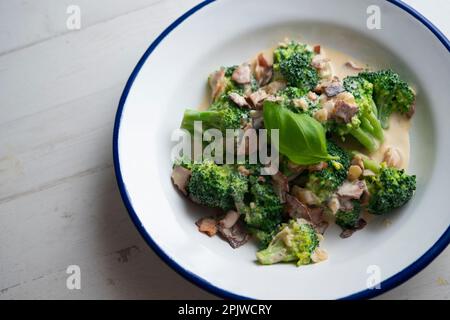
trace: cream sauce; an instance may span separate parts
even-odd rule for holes
[[[411,121],[406,117],[400,114],[395,113],[390,118],[390,124],[388,129],[384,131],[384,141],[378,150],[368,156],[379,162],[383,161],[384,155],[386,151],[389,147],[393,147],[398,149],[401,155],[401,159],[400,168],[407,169],[409,165],[410,149],[409,128],[410,130]]]
[[[406,117],[399,114],[393,114],[390,119],[390,125],[388,129],[384,131],[384,141],[378,150],[371,154],[367,153],[368,152],[361,149],[359,150],[369,156],[373,159],[380,162],[383,161],[385,152],[389,148],[397,148],[400,153],[402,161],[400,167],[406,170],[409,166],[410,150],[409,132],[410,126],[410,120]],[[347,65],[347,62],[352,61],[356,66],[360,67],[367,68],[367,65],[342,52],[334,49],[321,46],[321,54],[330,59],[333,75],[339,77],[341,80],[347,76],[358,74],[359,70],[355,70]],[[210,103],[210,98],[208,94],[204,96],[203,100],[198,108],[200,110],[206,110]],[[275,47],[260,51],[269,59],[272,60]],[[343,143],[353,149],[356,146],[351,142]],[[258,54],[249,61],[254,66]]]
[[[379,162],[383,161],[385,152],[389,148],[397,148],[401,156],[401,161],[400,168],[407,169],[409,165],[410,151],[410,141],[409,137],[410,121],[408,118],[399,114],[393,114],[390,118],[388,130],[384,130],[384,140],[379,149],[371,154],[366,151],[362,150],[361,151],[375,160]],[[334,75],[339,77],[341,80],[347,76],[352,75],[356,75],[359,71],[352,68],[346,65],[347,61],[351,61],[357,66],[366,68],[367,65],[342,52],[329,48],[325,48],[323,51],[325,52],[325,56],[329,58],[332,64]]]

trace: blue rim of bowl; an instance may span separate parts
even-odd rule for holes
[[[152,238],[143,226],[132,205],[124,183],[120,167],[118,148],[118,139],[122,113],[129,92],[138,73],[147,59],[163,39],[186,19],[205,6],[218,0],[206,0],[192,8],[177,19],[162,32],[153,42],[145,52],[135,67],[126,84],[121,97],[115,119],[113,135],[113,158],[116,178],[122,199],[134,224],[142,236],[155,253],[173,269],[186,279],[211,293],[224,298],[231,299],[253,299],[236,294],[223,289],[216,286],[179,265],[176,261],[165,253]],[[369,299],[388,291],[397,286],[403,283],[415,275],[423,269],[437,257],[447,246],[450,242],[450,226],[434,245],[416,261],[398,273],[383,281],[380,285],[380,289],[367,289],[342,298],[343,300],[354,299]],[[446,36],[426,18],[410,6],[398,0],[386,0],[402,9],[414,17],[429,29],[450,52],[450,43]]]

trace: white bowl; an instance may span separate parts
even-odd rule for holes
[[[450,69],[449,41],[428,21],[412,9],[397,1],[369,0],[328,1],[323,0],[221,0],[204,2],[190,10],[171,25],[154,41],[138,63],[125,88],[118,108],[114,133],[114,160],[117,178],[123,199],[132,219],[147,242],[168,264],[188,279],[214,293],[227,298],[300,299],[369,298],[395,287],[421,270],[445,248],[450,240],[448,205],[450,145],[449,89]],[[406,207],[387,216],[391,223],[387,228],[380,217],[373,220],[365,229],[344,240],[338,238],[339,230],[335,227],[328,229],[323,247],[330,253],[327,262],[297,268],[289,263],[263,267],[255,263],[256,247],[250,244],[234,250],[225,242],[216,237],[212,239],[198,232],[194,222],[207,211],[191,203],[175,191],[170,181],[171,165],[170,159],[171,131],[179,127],[184,108],[197,106],[205,95],[207,75],[216,68],[245,61],[262,49],[273,46],[286,36],[320,44],[340,50],[376,67],[392,67],[417,88],[417,109],[411,132],[411,162],[409,171],[417,175],[418,182],[416,195]],[[369,30],[366,25],[368,5],[378,5],[381,11],[381,29]],[[370,284],[380,282],[378,288],[369,289]]]

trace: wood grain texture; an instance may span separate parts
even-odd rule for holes
[[[132,1],[108,0],[58,1],[41,0],[37,1],[0,1],[0,277],[0,299],[110,299],[119,298],[202,299],[215,297],[187,282],[168,267],[149,249],[132,224],[119,196],[112,167],[111,142],[113,121],[120,95],[130,72],[151,41],[172,21],[200,1],[196,0],[136,0]],[[450,252],[448,248],[444,253],[422,272],[405,284],[380,297],[380,299],[450,299]],[[450,26],[445,12],[450,12],[449,2],[444,0],[422,1],[407,1],[417,7],[446,33],[450,35]],[[70,32],[66,27],[66,7],[70,4],[79,4],[82,16],[82,29]],[[82,279],[82,290],[67,290],[66,285],[66,267],[74,263],[81,267]]]

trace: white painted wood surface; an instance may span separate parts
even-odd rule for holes
[[[199,299],[215,297],[184,280],[161,261],[144,242],[132,224],[119,196],[112,167],[111,144],[112,127],[118,101],[126,80],[137,61],[153,39],[172,21],[200,1],[196,0],[95,0],[62,0],[16,1],[0,0],[0,291],[0,299],[111,299],[160,298]],[[379,297],[386,299],[450,299],[450,250],[448,249],[422,272],[403,285]],[[450,2],[446,0],[408,1],[439,27],[446,35],[450,36]],[[71,31],[66,28],[66,7],[72,4],[79,5],[81,10],[81,30]],[[66,285],[66,267],[76,264],[81,268],[81,290],[67,290]]]

